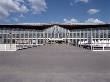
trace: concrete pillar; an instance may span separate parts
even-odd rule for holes
[[[41,32],[39,32],[39,44],[41,44]]]
[[[43,44],[45,44],[45,40],[44,31],[43,32]]]
[[[81,34],[81,28],[80,30],[79,35],[80,41],[79,39],[80,42],[78,42],[80,47],[81,47],[81,39],[82,39]]]
[[[2,32],[1,30],[2,38],[2,39],[1,43],[4,44],[4,33],[3,28],[1,28]]]
[[[25,44],[26,46],[25,42],[26,44],[25,37],[25,29],[23,29],[23,47],[26,48]]]
[[[32,47],[34,47],[34,32],[33,28],[31,32],[32,34]]]
[[[22,49],[21,44],[21,30],[19,28],[19,49]]]
[[[65,30],[65,44],[66,42],[66,28]]]
[[[77,41],[78,43],[78,34],[77,33],[78,33],[76,29],[76,45],[77,47],[78,45]]]
[[[37,29],[36,31],[36,45],[38,44],[38,40],[37,33]]]
[[[29,29],[27,30],[28,32],[28,47],[30,47],[30,43],[29,36]]]
[[[92,37],[93,39],[92,34],[93,36],[92,31],[92,27],[90,31],[91,31],[91,51],[92,49],[93,51],[92,47],[93,43],[92,42],[93,41]]]
[[[9,32],[10,40],[10,48],[11,50],[12,42],[12,34],[13,32],[11,28],[10,30],[10,34]],[[4,31],[3,30],[3,32],[4,32]]]

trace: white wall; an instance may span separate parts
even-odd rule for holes
[[[0,51],[16,51],[16,44],[0,44]]]

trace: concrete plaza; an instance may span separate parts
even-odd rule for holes
[[[110,82],[110,52],[95,52],[81,48],[75,47],[70,45],[62,44],[48,44],[46,45],[37,47],[24,50],[22,50],[14,52],[0,52],[0,82]]]

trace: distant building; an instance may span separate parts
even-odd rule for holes
[[[70,44],[76,46],[82,47],[88,49],[90,49],[94,51],[101,51],[101,50],[105,51],[109,51],[110,49],[110,24],[45,24],[47,23],[41,24],[36,24],[32,23],[34,24],[28,24],[10,25],[0,25],[0,51],[15,51],[21,49],[32,47],[45,44],[49,44],[62,42],[68,44]]]

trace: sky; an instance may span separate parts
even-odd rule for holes
[[[10,24],[27,23],[110,23],[110,0],[0,0],[0,24]]]

